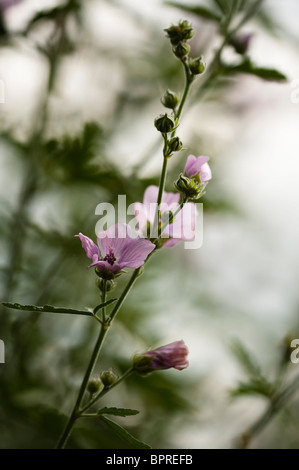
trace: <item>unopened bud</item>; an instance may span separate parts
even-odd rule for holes
[[[182,41],[186,41],[190,39],[194,36],[195,31],[193,29],[191,25],[187,20],[183,20],[178,23],[178,25],[173,25],[166,29],[165,30],[166,33],[172,44],[172,45],[176,45],[180,42]]]
[[[161,100],[162,103],[166,108],[175,109],[178,104],[179,100],[179,98],[177,94],[170,90],[167,90]]]
[[[157,130],[162,133],[168,133],[172,131],[174,127],[174,122],[172,118],[169,115],[165,114],[161,114],[155,119],[154,123]]]
[[[199,198],[202,192],[202,187],[199,182],[194,179],[191,179],[181,174],[177,181],[175,182],[175,186],[178,191],[182,193],[189,199],[194,199]]]
[[[100,376],[102,382],[105,388],[109,387],[110,386],[118,379],[118,376],[111,368],[107,370],[102,372]]]
[[[90,394],[93,395],[98,392],[101,388],[102,386],[102,382],[100,378],[98,377],[94,377],[90,379],[88,383],[87,389]]]
[[[246,54],[250,45],[251,40],[253,35],[249,33],[245,34],[238,34],[238,35],[231,38],[229,44],[234,48],[236,52],[242,55]]]
[[[116,284],[116,282],[112,279],[103,279],[101,278],[97,280],[97,285],[100,291],[102,292],[105,290],[106,292],[110,292],[111,291],[115,288]]]
[[[202,57],[197,57],[199,58],[191,59],[189,61],[189,68],[190,72],[194,75],[202,74],[205,71],[206,65]]]
[[[183,146],[182,142],[180,141],[179,137],[175,136],[177,137],[172,138],[169,143],[168,146],[168,150],[169,148],[170,153],[177,152],[181,150],[182,150]]]
[[[173,49],[174,54],[180,59],[182,59],[188,55],[190,51],[190,47],[187,43],[183,42],[181,42],[177,44]]]

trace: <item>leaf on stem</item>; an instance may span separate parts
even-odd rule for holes
[[[166,4],[180,9],[184,11],[186,11],[190,13],[193,13],[203,18],[219,22],[221,21],[221,17],[216,13],[209,9],[203,6],[190,5],[186,5],[182,3],[173,2],[171,1],[167,1]]]
[[[40,312],[52,313],[69,314],[76,314],[89,316],[93,316],[92,312],[83,310],[71,309],[73,308],[56,307],[48,305],[41,306],[29,305],[22,305],[17,303],[3,302],[1,304],[6,307],[9,308],[23,311]]]
[[[243,73],[247,74],[254,75],[262,79],[272,81],[283,82],[287,80],[287,77],[282,73],[276,69],[260,67],[255,66],[249,59],[245,59],[241,64],[231,66],[229,65],[224,65],[224,70],[228,73]]]
[[[114,298],[112,299],[111,299],[105,302],[98,305],[94,308],[93,312],[95,315],[97,311],[113,303],[118,299]]]
[[[247,383],[241,382],[238,384],[236,388],[231,391],[231,395],[234,397],[246,395],[261,395],[269,398],[272,397],[275,390],[275,386],[263,378],[258,379],[254,379]]]
[[[131,447],[131,448],[138,449],[151,449],[151,447],[147,444],[137,439],[121,426],[107,418],[101,415],[98,417],[116,434],[122,439],[126,441]]]
[[[97,411],[97,414],[100,415],[104,414],[108,414],[116,416],[126,417],[127,416],[131,416],[139,414],[139,410],[120,408],[113,407],[107,408],[109,407],[105,407]]]

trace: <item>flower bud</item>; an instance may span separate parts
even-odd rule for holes
[[[111,291],[115,288],[116,284],[116,282],[112,279],[105,279],[101,278],[97,280],[97,285],[100,291],[103,292],[104,288],[106,292],[110,292]]]
[[[175,136],[177,137],[172,138],[169,143],[168,146],[169,152],[171,153],[176,152],[182,150],[183,146],[182,142],[180,141],[179,137]]]
[[[194,179],[191,179],[181,174],[177,181],[174,183],[177,190],[183,194],[186,198],[191,199],[195,199],[199,198],[202,194],[202,190],[204,189],[200,183]]]
[[[178,25],[173,25],[170,27],[165,29],[164,31],[166,32],[167,36],[170,40],[172,45],[176,45],[180,42],[182,41],[186,41],[190,39],[194,36],[195,31],[193,29],[191,25],[187,20],[183,20],[178,23]]]
[[[118,376],[111,368],[107,370],[102,372],[100,376],[102,382],[105,388],[107,388],[113,384],[118,378]]]
[[[138,374],[145,375],[156,370],[163,370],[171,368],[174,368],[178,370],[181,370],[188,367],[187,354],[188,356],[188,349],[183,341],[177,341],[170,344],[161,347],[143,354],[139,355],[138,354],[133,357],[133,368]]]
[[[174,122],[172,118],[169,115],[165,114],[161,114],[155,119],[154,123],[157,130],[162,133],[168,133],[172,131],[174,127]]]
[[[179,99],[178,95],[172,91],[168,89],[165,93],[161,100],[162,103],[166,108],[175,109],[178,104],[179,100]]]
[[[188,55],[190,51],[190,47],[187,43],[183,42],[179,42],[173,49],[173,51],[176,57],[177,57],[180,59],[182,59]]]
[[[206,66],[205,62],[204,62],[202,57],[197,57],[199,58],[191,59],[189,61],[189,68],[190,72],[194,75],[202,74],[205,70]]]
[[[238,54],[245,55],[248,50],[253,35],[249,33],[247,34],[238,34],[237,36],[233,36],[230,40],[229,43],[235,50]]]
[[[98,392],[101,388],[102,386],[102,382],[100,378],[98,377],[93,377],[89,380],[88,384],[87,389],[90,394],[93,395]]]

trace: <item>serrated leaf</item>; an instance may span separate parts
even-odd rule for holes
[[[48,305],[41,306],[29,305],[22,305],[17,303],[3,302],[1,304],[6,307],[9,308],[23,311],[40,312],[48,313],[69,314],[76,314],[80,315],[93,316],[92,312],[86,310],[80,310],[69,308],[60,307],[56,307]],[[117,299],[113,299],[101,305],[103,307],[112,302],[110,301],[114,301]]]
[[[112,299],[111,299],[103,303],[96,306],[93,311],[95,313],[99,310],[113,303],[118,299],[114,298]]]
[[[126,430],[123,427],[100,414],[99,418],[116,434],[122,439],[126,441],[133,449],[151,449],[151,446],[137,439],[133,436]]]
[[[104,414],[108,414],[116,416],[123,416],[121,417],[131,416],[139,414],[139,410],[121,408],[111,407],[105,407],[97,411],[97,414],[100,415]]]
[[[167,1],[166,4],[180,9],[187,12],[195,14],[203,18],[208,19],[219,22],[221,21],[221,17],[218,14],[211,10],[203,6],[187,5],[180,3],[169,1]]]
[[[224,68],[226,72],[235,73],[243,73],[247,74],[254,75],[265,80],[282,82],[287,80],[287,78],[284,74],[279,71],[275,69],[260,67],[255,66],[248,58],[240,64],[233,66],[229,66],[225,65]]]

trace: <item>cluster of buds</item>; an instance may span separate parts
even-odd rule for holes
[[[190,82],[193,80],[196,75],[202,74],[205,70],[205,65],[204,61],[202,57],[194,58],[189,58],[190,48],[188,41],[193,37],[195,33],[191,25],[187,20],[182,20],[177,25],[173,25],[166,29],[164,29],[173,47],[173,52],[176,57],[184,63],[188,72],[188,78]]]
[[[96,395],[98,393],[104,388],[108,388],[114,383],[115,383],[118,378],[118,376],[111,368],[109,369],[104,371],[99,375],[101,376],[95,376],[90,379],[88,383],[87,390],[90,394],[92,396]]]

